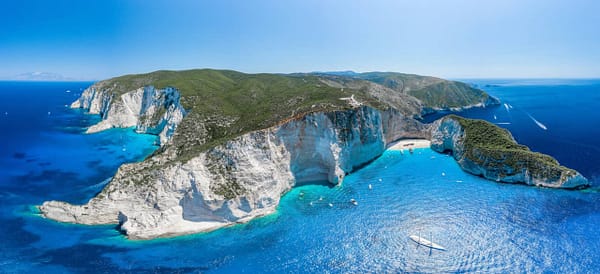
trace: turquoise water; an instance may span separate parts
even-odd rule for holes
[[[463,173],[452,158],[422,148],[411,154],[389,151],[372,163],[347,177],[341,187],[311,185],[295,188],[283,197],[277,213],[251,222],[203,234],[148,241],[128,241],[111,226],[86,226],[56,223],[39,217],[32,206],[50,198],[82,203],[98,192],[120,163],[140,160],[154,150],[155,137],[135,134],[129,129],[112,130],[98,134],[86,135],[81,132],[98,119],[64,107],[89,83],[0,83],[0,113],[9,112],[0,121],[0,126],[5,129],[1,138],[0,195],[3,203],[0,213],[0,272],[133,272],[166,273],[227,272],[231,273],[338,272],[595,272],[600,268],[600,235],[596,232],[600,219],[600,195],[593,191],[565,191],[496,183]],[[510,105],[533,114],[539,120],[549,124],[546,132],[523,120],[523,126],[515,130],[535,135],[554,132],[561,124],[547,122],[541,112],[528,109],[528,103],[513,94]],[[407,236],[419,233],[446,247],[448,251],[437,251],[417,246]],[[597,160],[597,156],[583,156],[574,169]],[[32,99],[23,108],[13,102],[24,94]],[[494,108],[468,115],[498,115],[502,109]],[[522,116],[514,110],[513,122]],[[357,207],[351,204],[349,199],[357,199]],[[499,87],[497,92],[511,93]]]

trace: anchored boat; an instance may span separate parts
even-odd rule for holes
[[[442,250],[444,251],[447,249],[442,246],[431,241],[421,237],[419,232],[419,234],[418,236],[414,235],[409,235],[410,239],[417,243],[417,244],[434,249]]]

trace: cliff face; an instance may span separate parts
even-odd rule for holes
[[[185,114],[185,111],[179,102],[180,100],[180,94],[176,89],[168,87],[164,89],[156,89],[151,86],[140,88],[118,95],[112,91],[111,87],[106,87],[101,84],[96,84],[84,91],[80,98],[71,104],[71,108],[81,108],[92,114],[99,114],[102,118],[101,122],[88,128],[87,133],[92,133],[116,127],[135,127],[136,132],[141,133],[147,133],[159,135],[161,144],[164,145],[170,138],[173,134],[177,126],[182,120]]]
[[[142,239],[206,231],[248,220],[273,212],[278,204],[280,197],[297,183],[319,181],[327,181],[333,184],[340,184],[346,174],[379,156],[385,150],[386,144],[402,137],[414,137],[424,132],[422,125],[395,111],[380,111],[367,106],[348,110],[318,113],[313,113],[277,126],[245,134],[200,154],[186,162],[167,162],[169,152],[148,159],[143,162],[123,165],[106,188],[100,194],[85,205],[79,206],[53,201],[44,203],[40,208],[45,217],[61,221],[89,224],[121,223],[121,228],[129,237]]]
[[[299,183],[322,181],[338,184],[342,182],[345,175],[382,154],[388,144],[402,138],[432,139],[432,148],[441,152],[450,150],[463,169],[492,180],[552,187],[575,188],[586,185],[587,181],[575,171],[561,166],[551,157],[535,153],[515,143],[509,133],[491,125],[483,125],[455,116],[442,118],[428,128],[414,119],[427,108],[422,102],[407,93],[418,87],[430,87],[432,82],[445,84],[429,90],[428,95],[442,103],[455,94],[466,96],[451,104],[467,108],[472,101],[482,106],[495,101],[483,92],[438,79],[421,82],[419,77],[402,75],[384,81],[388,87],[360,79],[304,74],[297,75],[247,74],[231,71],[194,70],[181,72],[163,71],[140,75],[128,75],[100,82],[87,89],[72,106],[102,116],[101,122],[89,128],[89,133],[115,127],[135,127],[136,132],[160,135],[161,148],[142,162],[122,165],[105,188],[85,205],[74,205],[57,201],[46,202],[39,208],[45,217],[60,221],[87,224],[119,223],[122,230],[131,238],[143,239],[208,231],[274,212],[281,196]],[[404,81],[400,89],[398,79]]]
[[[517,144],[509,132],[485,121],[471,120],[454,116],[448,116],[438,120],[431,125],[431,149],[440,152],[450,152],[464,171],[495,181],[509,183],[518,183],[555,188],[579,188],[589,186],[589,181],[576,171],[559,165],[557,161],[550,156],[530,151],[527,147]]]

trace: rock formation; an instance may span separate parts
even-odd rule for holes
[[[530,151],[526,146],[517,144],[510,132],[485,121],[467,119],[453,115],[439,119],[431,125],[431,149],[440,152],[450,152],[459,164],[462,169],[475,175],[479,175],[487,179],[507,183],[515,183],[556,188],[579,188],[586,187],[590,184],[583,176],[576,171],[560,165],[555,159],[550,156]]]
[[[427,108],[421,101],[386,81],[390,87],[360,79],[306,74],[295,75],[247,74],[232,71],[194,70],[181,72],[163,71],[140,75],[128,75],[99,82],[88,88],[72,106],[101,116],[102,121],[86,130],[91,133],[114,127],[133,127],[137,132],[160,135],[161,148],[142,162],[122,165],[103,190],[83,206],[57,201],[44,202],[39,208],[45,217],[59,221],[86,224],[120,224],[120,229],[131,239],[146,239],[208,231],[253,219],[274,212],[282,195],[299,183],[325,181],[333,185],[340,184],[348,173],[380,156],[390,143],[403,138],[431,139],[433,149],[441,152],[450,151],[466,171],[494,180],[555,187],[573,188],[585,185],[585,179],[575,171],[561,167],[549,156],[535,154],[516,144],[509,134],[500,146],[492,147],[469,141],[474,136],[486,136],[468,121],[454,116],[443,118],[429,127],[416,120]],[[477,102],[482,106],[496,101],[482,91],[467,88],[461,84],[434,78],[432,84],[412,75],[394,75],[394,80],[403,79],[403,85],[436,95],[430,101],[439,104],[445,89],[452,86],[453,93],[469,92],[468,100],[454,100],[452,106]],[[534,154],[539,161],[522,160]],[[523,151],[503,150],[507,146]]]
[[[310,114],[277,126],[245,134],[200,154],[184,163],[165,164],[166,156],[156,156],[139,163],[123,165],[106,188],[97,196],[84,205],[79,206],[53,201],[44,203],[40,208],[44,216],[58,221],[91,224],[121,223],[121,229],[132,239],[144,239],[185,234],[211,230],[252,219],[273,212],[278,204],[280,197],[298,183],[320,181],[327,181],[334,185],[341,183],[346,174],[379,156],[390,142],[402,137],[425,137],[425,130],[421,124],[394,111],[380,111],[370,107],[365,106],[349,110]]]

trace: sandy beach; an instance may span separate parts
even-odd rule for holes
[[[408,149],[425,148],[429,148],[431,143],[429,140],[419,139],[404,139],[406,140],[401,140],[397,142],[390,145],[387,149],[392,150],[403,150]]]

